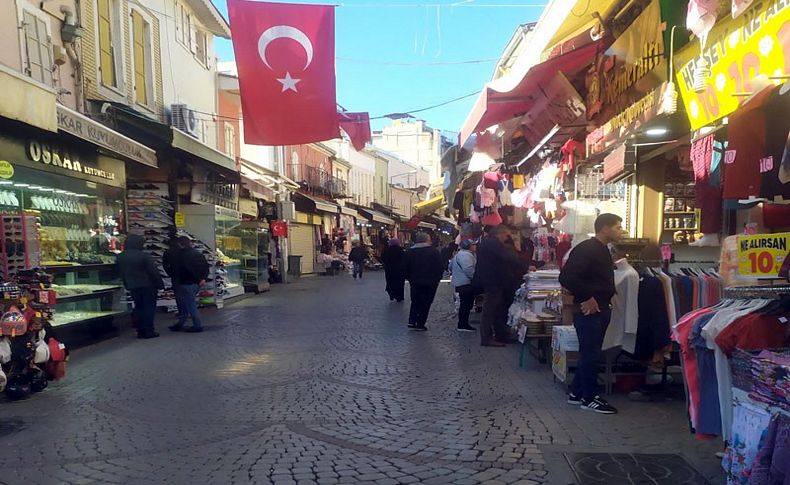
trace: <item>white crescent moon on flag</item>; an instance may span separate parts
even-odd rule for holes
[[[276,39],[285,38],[292,39],[302,46],[307,56],[307,60],[304,69],[306,70],[311,64],[313,57],[313,47],[309,38],[301,31],[291,26],[283,25],[279,25],[270,28],[261,34],[258,44],[259,55],[266,66],[270,69],[272,68],[267,59],[266,54],[266,50],[269,44]]]

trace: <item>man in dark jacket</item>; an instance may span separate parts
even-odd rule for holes
[[[408,327],[416,331],[427,331],[426,324],[429,312],[445,268],[439,251],[432,246],[430,234],[420,232],[415,235],[415,244],[405,253],[404,264],[404,276],[410,283],[410,289],[411,303]]]
[[[179,284],[175,292],[177,301],[180,300],[182,312],[177,323],[168,328],[173,331],[183,331],[191,333],[198,333],[203,331],[202,323],[198,310],[196,298],[201,286],[209,275],[209,266],[204,256],[198,251],[192,247],[191,241],[187,236],[182,236],[178,239],[181,249],[177,254],[175,272]],[[184,329],[184,325],[190,316],[192,320],[192,327]]]
[[[603,414],[616,414],[617,410],[598,395],[598,370],[602,346],[611,315],[611,300],[616,292],[613,261],[607,245],[618,241],[622,235],[621,218],[613,214],[600,214],[595,222],[596,236],[582,242],[573,249],[561,271],[559,280],[563,287],[574,295],[574,324],[579,342],[579,358],[575,375],[571,385],[567,403],[580,406],[584,409]]]
[[[177,238],[173,237],[168,242],[168,249],[163,253],[162,260],[162,265],[164,270],[171,280],[171,286],[175,294],[178,294],[178,288],[179,284],[177,270],[178,254],[181,250],[180,244]],[[180,318],[184,311],[180,299],[176,297],[177,313],[177,318]]]
[[[512,290],[514,269],[523,267],[515,251],[506,247],[505,243],[511,236],[507,228],[501,225],[493,227],[478,246],[476,274],[477,283],[483,288],[484,295],[482,319],[480,328],[481,340],[481,346],[502,347],[508,339],[507,314],[509,303],[512,299],[506,294]]]
[[[148,339],[159,337],[154,328],[154,321],[156,308],[157,290],[164,287],[161,276],[151,256],[143,252],[144,237],[133,234],[128,236],[124,251],[118,256],[116,261],[123,284],[130,294],[134,303],[134,314],[136,319],[138,338]]]
[[[353,265],[352,273],[355,280],[358,276],[361,280],[364,269],[364,265],[369,256],[368,250],[362,241],[357,241],[349,254],[349,260]]]
[[[391,301],[403,302],[404,298],[404,290],[405,280],[403,274],[403,262],[405,253],[398,238],[391,238],[388,247],[382,251],[381,260],[385,271],[386,289]]]

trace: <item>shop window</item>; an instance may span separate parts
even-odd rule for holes
[[[151,23],[142,13],[137,10],[132,10],[131,16],[132,24],[132,40],[134,83],[134,102],[142,106],[150,106],[153,102],[153,88],[151,62]]]
[[[224,123],[224,132],[225,153],[229,156],[233,158],[236,156],[235,151],[235,129],[233,125],[229,123]]]
[[[210,60],[208,54],[208,46],[207,37],[206,33],[200,30],[196,29],[195,34],[194,43],[195,41],[195,47],[194,51],[195,57],[202,66],[209,68],[210,66]]]
[[[175,4],[176,40],[185,47],[189,49],[191,48],[192,38],[192,21],[191,16],[187,7],[177,2]]]
[[[121,30],[119,20],[117,0],[97,0],[97,20],[99,63],[99,76],[102,85],[113,88],[119,88],[122,71],[121,67],[122,37],[118,34]]]
[[[25,9],[22,16],[23,26],[25,58],[25,73],[32,78],[49,86],[53,86],[53,66],[52,49],[46,16],[43,18],[35,13]]]

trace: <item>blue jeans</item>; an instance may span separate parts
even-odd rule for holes
[[[142,335],[149,334],[154,332],[154,323],[156,307],[157,290],[151,287],[138,288],[130,289],[129,292],[132,298],[134,305],[134,309],[133,313],[136,320],[137,332]]]
[[[595,314],[587,315],[580,313],[574,314],[574,324],[579,342],[579,359],[576,372],[569,390],[576,396],[588,400],[598,395],[598,373],[603,341],[611,316],[611,310],[607,309]]]
[[[353,275],[356,279],[357,275],[360,279],[361,278],[364,270],[364,263],[360,262],[354,262],[352,263],[353,269]]]
[[[202,328],[202,324],[198,310],[196,296],[199,290],[199,285],[195,284],[186,285],[182,284],[176,286],[174,290],[176,296],[177,302],[180,302],[181,313],[178,320],[178,325],[185,325],[187,318],[191,316],[193,325],[196,328]]]

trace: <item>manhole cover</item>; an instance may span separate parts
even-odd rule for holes
[[[697,485],[709,485],[708,481],[701,475],[679,455],[673,454],[619,454],[597,453],[566,453],[565,455],[577,479],[579,485],[639,485],[643,484],[658,485],[678,485],[682,484]]]
[[[0,438],[14,434],[19,432],[23,430],[27,427],[27,423],[21,420],[15,419],[0,419]]]

